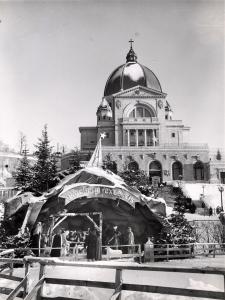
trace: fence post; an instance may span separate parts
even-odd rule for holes
[[[10,270],[9,274],[10,274],[11,277],[13,274],[14,264],[12,261],[9,266]],[[12,254],[12,260],[15,256],[14,250]]]
[[[109,251],[110,253],[109,249],[109,246],[107,246],[107,260],[110,260],[110,256]]]
[[[78,260],[78,244],[76,244],[75,258],[75,260]]]
[[[215,258],[216,254],[216,244],[214,244],[213,247],[213,258]]]
[[[167,244],[166,247],[166,260],[169,261],[169,244]]]
[[[39,276],[39,280],[44,276],[45,272],[45,264],[44,262],[40,262],[40,267]],[[37,293],[37,298],[35,299],[40,300],[41,300],[42,291],[43,287],[43,284],[39,289]]]
[[[25,297],[28,293],[28,277],[24,284],[24,288],[23,297],[24,299]],[[25,278],[28,273],[29,271],[29,261],[26,260],[25,263]]]
[[[121,299],[122,283],[122,269],[116,269],[115,282],[115,290],[114,295],[116,300],[120,300]]]
[[[225,273],[224,275],[224,299],[225,297]]]
[[[138,247],[139,261],[140,265],[141,263],[141,245],[139,243]]]

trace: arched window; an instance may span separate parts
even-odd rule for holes
[[[173,163],[172,168],[172,172],[173,180],[179,180],[183,174],[183,170],[182,163],[178,161],[177,161]]]
[[[130,112],[129,117],[130,118],[145,118],[143,117],[149,118],[154,116],[153,110],[152,112],[151,109],[145,107],[145,106],[138,105]]]
[[[128,164],[128,168],[129,170],[138,171],[139,170],[139,166],[137,162],[135,161],[133,161]]]
[[[204,166],[202,162],[201,161],[197,161],[193,166],[194,175],[194,179],[197,180],[204,180]]]
[[[149,166],[149,176],[150,182],[152,182],[152,178],[154,177],[158,177],[160,182],[161,180],[162,182],[162,167],[160,162],[156,160],[155,160],[151,162]]]

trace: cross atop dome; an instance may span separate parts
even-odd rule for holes
[[[129,40],[131,50],[132,48],[132,43],[134,43],[134,39],[133,41],[132,38]]]
[[[130,62],[137,62],[137,56],[132,47],[132,43],[134,43],[134,42],[131,38],[129,41],[130,45],[130,49],[126,57],[126,61],[127,63]]]

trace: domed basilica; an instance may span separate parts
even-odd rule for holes
[[[93,127],[80,127],[81,139],[81,152],[94,150],[101,133],[105,133],[106,136],[102,142],[103,157],[108,157],[116,163],[115,167],[118,171],[122,171],[127,168],[136,170],[139,169],[145,171],[149,176],[151,182],[154,177],[163,182],[181,179],[188,181],[208,181],[209,177],[209,150],[207,144],[192,144],[188,143],[188,135],[191,127],[183,125],[182,121],[174,119],[172,109],[167,100],[167,94],[163,92],[160,82],[154,73],[147,67],[137,62],[137,56],[133,49],[131,40],[130,49],[126,57],[126,63],[116,68],[109,77],[105,85],[104,96],[97,110],[97,126]]]

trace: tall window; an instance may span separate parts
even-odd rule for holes
[[[204,180],[204,166],[202,162],[201,161],[197,161],[193,166],[194,172],[194,179],[197,180]]]
[[[173,163],[172,168],[172,172],[173,180],[178,180],[180,177],[181,176],[183,175],[183,170],[181,162],[177,161]]]
[[[154,114],[151,110],[146,108],[147,107],[141,106],[136,106],[131,112],[129,115],[129,118],[145,118],[143,117],[149,118],[153,116],[154,116]]]

